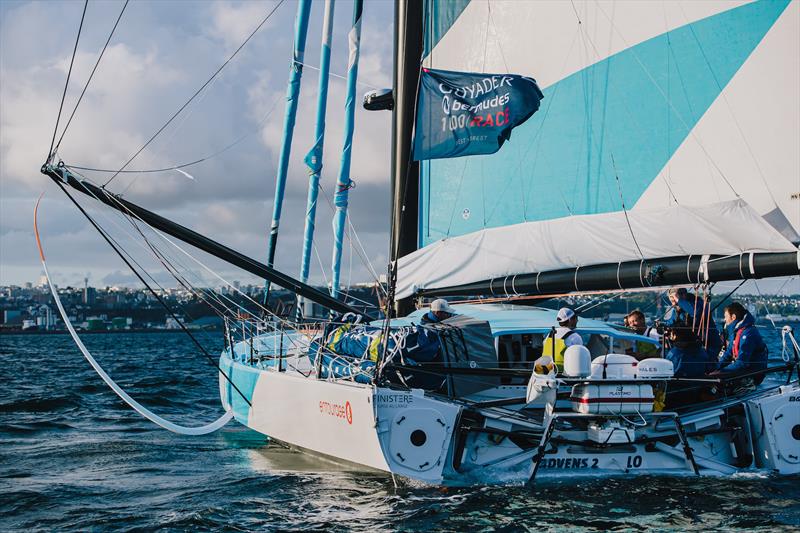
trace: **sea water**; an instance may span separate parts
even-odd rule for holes
[[[452,489],[395,485],[389,475],[351,471],[336,464],[268,444],[265,437],[233,422],[219,432],[203,437],[183,437],[161,430],[135,413],[106,387],[66,335],[0,335],[3,384],[0,395],[0,531],[104,530],[133,531],[273,530],[378,531],[417,530],[458,531],[537,531],[566,528],[573,530],[623,529],[632,530],[742,529],[770,531],[800,529],[800,478],[750,474],[729,478],[672,478],[642,477],[548,483],[529,490],[518,487],[483,487]],[[188,425],[207,423],[220,415],[216,370],[184,334],[175,333],[110,333],[83,336],[86,345],[115,380],[135,398],[163,417]],[[221,334],[205,334],[201,340],[215,358],[221,347]],[[774,356],[780,352],[780,333],[763,328]],[[274,408],[292,410],[292,397]]]

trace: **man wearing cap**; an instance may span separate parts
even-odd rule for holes
[[[437,323],[450,317],[456,314],[455,310],[449,305],[447,301],[443,299],[438,299],[431,302],[430,311],[423,315],[421,320],[422,324]]]
[[[577,326],[578,316],[571,308],[564,307],[559,310],[556,317],[560,327],[554,327],[544,340],[542,356],[550,356],[557,367],[559,372],[563,371],[563,363],[564,353],[567,347],[575,345],[583,345],[583,339],[573,330]]]

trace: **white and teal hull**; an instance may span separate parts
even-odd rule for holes
[[[335,381],[316,379],[313,368],[302,368],[303,356],[284,358],[280,372],[275,362],[251,364],[246,358],[247,344],[237,344],[237,362],[225,351],[219,364],[252,405],[248,405],[225,378],[220,375],[220,391],[223,407],[232,409],[238,423],[295,448],[366,468],[379,470],[424,483],[450,485],[495,484],[521,484],[530,480],[546,428],[539,416],[506,407],[481,407],[470,401],[455,400],[416,389],[406,391],[341,380]],[[604,446],[593,442],[577,420],[608,420],[615,417],[584,415],[557,409],[558,424],[544,447],[534,479],[593,476],[662,475],[729,475],[760,470],[791,474],[800,472],[800,387],[796,384],[753,393],[747,397],[680,416],[681,430],[689,447],[689,456],[674,422],[674,413],[655,413],[645,416],[647,427],[629,427],[631,442]],[[503,385],[483,394],[481,401],[523,396],[525,387]]]

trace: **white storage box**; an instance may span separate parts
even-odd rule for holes
[[[653,409],[654,396],[652,386],[648,384],[583,384],[573,386],[570,398],[574,412],[585,414],[616,415],[620,414],[651,413]]]
[[[659,358],[648,358],[639,362],[637,366],[637,375],[639,379],[667,379],[674,376],[674,366],[671,360]]]
[[[587,433],[589,440],[602,444],[631,443],[635,441],[635,429],[631,427],[623,427],[619,422],[609,421],[602,425],[593,422],[589,424]]]
[[[609,354],[597,357],[592,361],[591,376],[592,379],[636,379],[638,361],[634,357],[623,354],[617,354],[609,353]]]

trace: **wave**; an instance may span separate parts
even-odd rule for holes
[[[60,396],[45,398],[28,398],[4,403],[0,403],[0,412],[4,413],[27,412],[29,413],[61,411],[67,409],[78,407],[81,405],[79,398],[73,395],[67,396]]]

